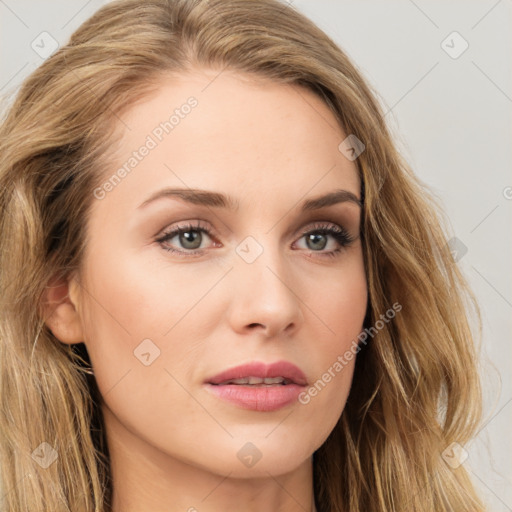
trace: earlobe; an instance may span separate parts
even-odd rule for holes
[[[47,285],[41,306],[45,323],[57,339],[64,343],[69,344],[84,342],[82,325],[78,307],[78,284],[73,277],[54,279]]]

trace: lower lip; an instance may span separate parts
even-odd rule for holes
[[[298,396],[305,387],[295,384],[264,386],[224,385],[220,385],[206,384],[208,390],[220,398],[232,403],[241,408],[257,411],[265,412],[278,410],[292,403],[297,400]]]

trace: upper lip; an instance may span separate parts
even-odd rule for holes
[[[221,384],[231,380],[249,377],[270,378],[281,377],[292,383],[303,386],[307,384],[306,377],[302,370],[292,363],[285,361],[279,361],[269,364],[262,362],[252,362],[228,369],[206,380],[206,383],[213,384]]]

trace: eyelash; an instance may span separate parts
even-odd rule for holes
[[[313,253],[318,253],[323,257],[335,257],[345,248],[349,246],[355,239],[342,227],[334,224],[326,223],[316,224],[311,228],[301,234],[299,240],[308,235],[314,234],[331,235],[340,246],[336,249],[328,252],[310,250]],[[155,241],[165,250],[183,257],[199,256],[203,254],[204,249],[186,250],[178,250],[165,245],[164,242],[168,241],[180,234],[192,231],[205,233],[213,240],[213,236],[210,230],[198,221],[195,226],[191,223],[171,229],[170,231],[166,232]]]

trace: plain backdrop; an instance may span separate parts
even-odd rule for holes
[[[493,512],[512,511],[512,342],[511,338],[512,298],[512,221],[512,143],[512,0],[447,1],[419,0],[295,0],[290,3],[314,21],[346,51],[377,93],[398,146],[422,181],[439,197],[450,220],[455,242],[462,256],[459,263],[477,296],[483,312],[482,376],[485,398],[485,420],[476,439],[464,447],[469,456],[464,463]],[[32,47],[47,32],[62,46],[75,28],[106,2],[101,0],[0,0],[0,96],[8,102],[23,79],[44,60]]]

